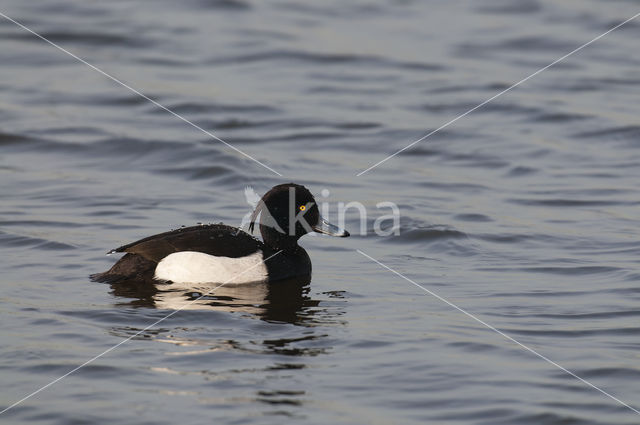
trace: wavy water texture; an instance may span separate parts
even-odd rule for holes
[[[0,410],[129,337],[133,339],[0,416],[0,423],[255,424],[287,423],[306,424],[634,424],[637,414],[355,252],[357,248],[638,409],[638,390],[640,175],[637,43],[640,23],[633,21],[361,176],[357,174],[638,12],[632,1],[555,2],[550,0],[463,2],[368,1],[307,3],[286,1],[204,0],[139,2],[4,1],[0,10],[282,174],[282,178],[0,17],[0,339]],[[326,207],[329,221],[342,221],[353,237],[341,240],[306,236],[300,240],[314,262],[312,282],[222,288],[199,298],[213,287],[90,283],[88,275],[109,269],[118,257],[105,255],[110,249],[159,232],[201,222],[239,225],[252,208],[243,191],[250,184],[259,194],[286,180],[305,184]],[[400,220],[376,220],[391,213],[388,200],[399,206]],[[340,217],[340,208],[357,200],[367,215],[353,205]],[[182,310],[155,326],[145,328],[178,309]]]

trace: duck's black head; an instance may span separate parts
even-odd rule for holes
[[[263,196],[252,215],[249,230],[253,231],[255,221],[260,214],[260,231],[266,244],[277,249],[295,249],[299,238],[310,232],[316,232],[341,237],[349,236],[348,232],[329,223],[321,217],[316,201],[311,192],[302,185],[288,183],[275,186]]]

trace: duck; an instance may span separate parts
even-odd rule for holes
[[[223,224],[202,224],[177,229],[147,237],[111,250],[107,254],[125,253],[108,271],[90,276],[93,281],[112,283],[124,281],[187,284],[217,283],[222,284],[264,283],[303,278],[310,279],[312,268],[311,260],[305,249],[298,244],[298,240],[307,233],[315,232],[338,237],[349,237],[349,232],[330,223],[321,217],[317,203],[311,192],[304,186],[293,183],[275,185],[261,198],[251,216],[248,229],[251,234],[258,219],[262,241],[239,228]]]

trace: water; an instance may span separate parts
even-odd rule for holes
[[[308,285],[224,289],[191,309],[181,311],[0,416],[3,423],[79,424],[84,423],[247,423],[638,424],[637,414],[357,253],[357,248],[638,409],[639,405],[640,229],[640,129],[637,111],[640,22],[632,22],[359,178],[357,173],[640,11],[635,1],[331,2],[321,3],[193,0],[184,2],[3,1],[0,10],[282,173],[281,178],[2,18],[0,22],[0,261],[2,268],[0,304],[0,407],[9,405],[170,313],[185,297],[153,288],[121,288],[90,282],[87,275],[107,269],[118,257],[104,255],[107,250],[148,235],[199,222],[239,223],[248,210],[242,191],[247,184],[262,192],[286,180],[304,184],[317,194],[328,188],[333,215],[338,202],[358,201],[367,206],[368,234],[339,239],[306,237],[303,241],[314,263],[314,277]],[[381,237],[371,231],[382,201],[394,201],[401,209],[401,235]],[[358,211],[349,210],[345,227],[358,234]]]

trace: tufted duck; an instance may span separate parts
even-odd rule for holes
[[[240,229],[222,224],[210,224],[182,228],[148,237],[112,250],[108,253],[126,253],[110,270],[91,276],[93,280],[114,283],[118,281],[160,281],[180,283],[233,283],[268,282],[311,275],[311,262],[305,250],[298,245],[298,239],[310,231],[341,237],[349,236],[348,232],[329,223],[321,217],[314,196],[303,186],[290,183],[275,186],[263,196],[252,215],[249,230],[253,232],[254,224],[260,215],[259,225],[263,242]]]

